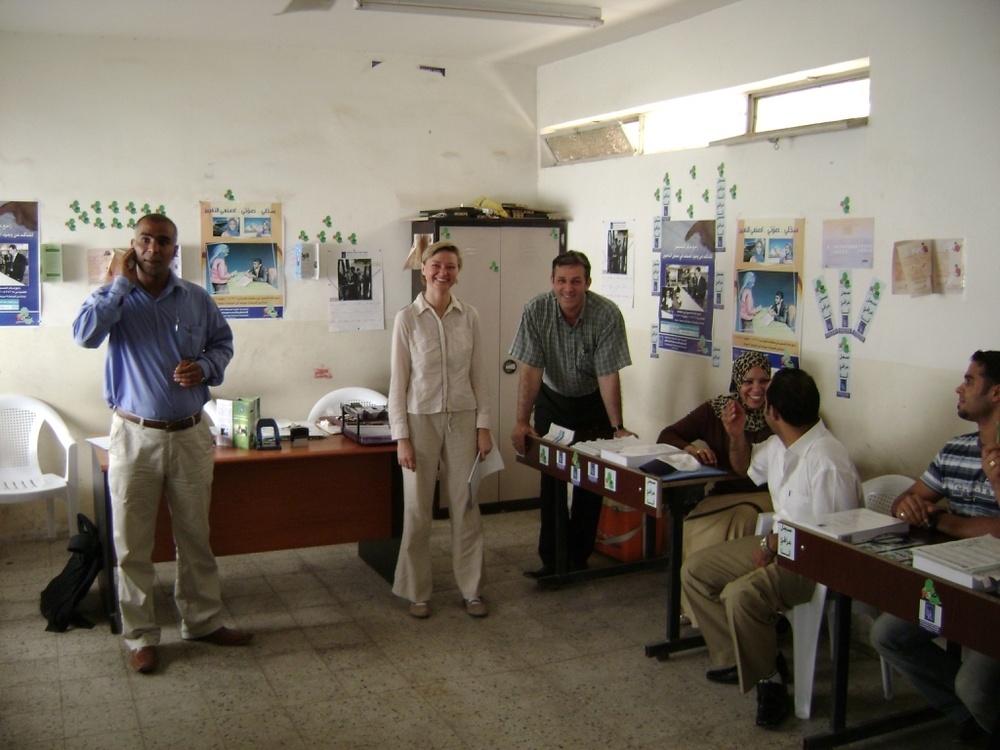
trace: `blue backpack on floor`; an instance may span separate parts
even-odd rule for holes
[[[79,533],[73,536],[67,548],[72,554],[64,569],[52,580],[41,594],[40,606],[41,612],[48,620],[47,631],[64,632],[71,627],[93,628],[93,623],[75,612],[75,608],[88,592],[102,567],[101,543],[97,526],[83,514],[77,514],[77,522]]]

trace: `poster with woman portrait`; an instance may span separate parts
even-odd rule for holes
[[[763,351],[777,368],[784,365],[798,366],[801,339],[802,279],[805,219],[740,219],[737,224],[737,241],[734,286],[735,305],[733,339],[734,357],[746,350]]]
[[[202,273],[205,285],[226,319],[282,319],[284,306],[283,257],[281,242],[282,213],[280,203],[201,202]]]

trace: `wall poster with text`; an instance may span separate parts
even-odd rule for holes
[[[661,225],[659,265],[658,344],[660,349],[711,357],[712,345],[713,303],[708,291],[714,288],[715,262],[715,221],[668,221],[664,220]]]
[[[40,273],[38,215],[38,202],[0,200],[0,326],[37,326],[40,322]]]
[[[732,335],[734,358],[746,350],[761,351],[769,356],[773,366],[798,366],[801,339],[802,289],[801,273],[803,268],[805,219],[740,219],[737,224],[737,239],[734,288],[735,298],[734,330]]]
[[[202,273],[206,287],[227,319],[251,319],[282,318],[284,293],[282,235],[282,212],[280,203],[203,202],[201,208]]]

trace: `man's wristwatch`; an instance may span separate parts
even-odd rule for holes
[[[769,536],[765,535],[761,537],[759,545],[760,545],[761,551],[771,557],[775,557],[777,553],[770,548],[768,541],[768,537]]]
[[[623,431],[625,430],[625,427],[622,423],[614,428],[614,432]]]

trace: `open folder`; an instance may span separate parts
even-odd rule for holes
[[[475,504],[481,480],[487,476],[504,468],[504,463],[495,439],[493,439],[493,449],[484,457],[478,453],[468,482],[469,490],[468,507],[470,508]]]

